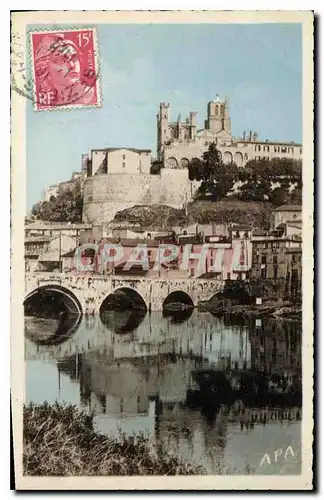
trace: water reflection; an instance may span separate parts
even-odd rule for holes
[[[28,339],[39,345],[57,345],[64,342],[75,333],[79,326],[82,318],[81,315],[63,312],[59,314],[57,319],[49,318],[43,318],[35,316],[25,316],[25,334]]]
[[[182,323],[188,320],[191,316],[193,312],[193,308],[189,308],[182,311],[175,311],[171,312],[167,310],[163,310],[163,316],[167,318],[173,323]]]
[[[105,326],[110,329],[117,333],[127,333],[131,332],[137,328],[141,324],[147,312],[143,309],[117,310],[108,310],[103,311],[100,315],[101,320]]]
[[[111,314],[105,325],[97,315],[84,318],[73,335],[60,345],[36,345],[26,337],[27,385],[27,399],[42,403],[43,399],[66,401],[94,410],[96,414],[96,426],[103,432],[113,435],[120,429],[126,433],[143,432],[154,442],[161,441],[176,453],[204,467],[208,473],[216,473],[219,467],[237,467],[241,471],[246,465],[254,467],[258,473],[277,473],[275,466],[268,470],[260,470],[259,462],[269,448],[292,446],[300,450],[300,430],[301,408],[282,399],[279,407],[267,408],[256,400],[246,401],[241,396],[225,402],[218,400],[212,409],[187,399],[193,389],[192,374],[200,370],[216,370],[225,377],[236,372],[257,373],[276,384],[283,379],[289,383],[301,380],[301,324],[265,319],[249,321],[229,317],[219,318],[194,310],[189,318],[181,322],[175,322],[159,313],[148,314],[133,323],[134,329],[129,332],[129,315]],[[300,473],[300,463],[285,464],[285,473]],[[39,379],[44,380],[44,387],[39,386]]]

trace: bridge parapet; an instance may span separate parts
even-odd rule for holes
[[[195,306],[201,301],[209,300],[214,295],[222,291],[225,282],[218,280],[211,280],[190,278],[172,279],[153,279],[132,277],[100,276],[81,274],[37,273],[26,273],[25,282],[25,296],[27,297],[34,290],[41,287],[53,285],[65,288],[75,295],[81,305],[84,313],[90,303],[93,313],[99,312],[100,306],[106,297],[121,288],[129,288],[137,292],[143,299],[148,309],[154,311],[158,311],[162,309],[162,305],[164,301],[172,292],[181,291],[187,294],[191,299]]]

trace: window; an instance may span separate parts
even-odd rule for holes
[[[236,231],[235,233],[235,237],[238,238],[240,237],[240,235],[239,231]]]
[[[248,160],[248,154],[246,153],[244,153],[244,160]]]
[[[124,155],[123,154],[122,159],[125,160],[126,156]]]
[[[277,256],[273,256],[273,264],[277,265],[278,263],[278,257]]]
[[[248,238],[249,236],[249,234],[247,230],[244,234],[244,238]]]
[[[261,264],[266,264],[266,256],[264,255],[262,256],[261,257]]]
[[[260,156],[256,156],[255,159],[256,160],[260,160]]]
[[[266,268],[262,268],[264,269],[261,269],[261,278],[264,279],[266,278]]]
[[[264,151],[269,152],[270,150],[269,146],[264,146]]]
[[[123,168],[127,167],[126,166],[125,162],[123,162],[122,165]]]
[[[295,263],[296,261],[296,256],[294,255],[292,255],[292,262]]]
[[[256,145],[255,147],[255,151],[261,151],[261,146],[260,145]]]
[[[281,147],[281,152],[286,153],[287,152],[287,148],[285,147]]]
[[[192,278],[195,274],[195,270],[196,269],[192,268],[190,270],[190,275]]]
[[[274,279],[277,279],[278,275],[278,267],[276,264],[274,267]]]
[[[302,154],[302,148],[300,146],[300,154]]]
[[[293,219],[296,219],[297,217],[297,215],[295,213],[293,216]]]

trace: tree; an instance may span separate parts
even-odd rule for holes
[[[151,165],[150,170],[150,174],[154,175],[159,174],[160,174],[161,169],[163,166],[163,162],[159,161],[154,161]]]
[[[190,180],[197,180],[202,182],[198,190],[198,194],[197,198],[204,198],[209,197],[216,201],[220,200],[225,197],[232,188],[237,177],[237,168],[235,164],[231,164],[230,166],[225,166],[221,158],[221,153],[217,150],[215,142],[209,145],[208,151],[204,152],[202,160],[195,159],[190,162],[189,169],[189,176]]]
[[[295,184],[297,188],[301,189],[302,163],[291,159],[281,158],[277,159],[268,159],[252,160],[247,163],[244,169],[240,169],[238,173],[238,180],[244,183],[241,187],[240,199],[247,201],[249,200],[258,201],[268,200],[275,205],[289,203],[291,196],[288,189]]]
[[[294,204],[302,204],[302,189],[297,187],[295,187],[291,194],[291,203]]]
[[[278,206],[284,205],[290,202],[291,200],[290,194],[287,188],[285,187],[277,187],[270,193],[269,200],[273,205]]]
[[[50,201],[40,202],[34,205],[31,212],[36,219],[58,222],[69,222],[76,223],[82,221],[83,199],[80,183],[77,181],[72,190],[61,193],[55,197],[51,195]]]

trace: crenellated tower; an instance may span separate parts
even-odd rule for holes
[[[215,134],[220,134],[223,130],[226,134],[231,135],[231,123],[229,113],[229,102],[227,97],[225,100],[221,100],[217,94],[216,99],[208,103],[207,110],[207,119],[205,122],[205,128]]]
[[[170,116],[169,117],[170,109],[170,103],[161,102],[160,105],[159,112],[157,116],[157,157],[160,161],[162,154],[163,150],[163,146],[170,138],[169,124]]]

